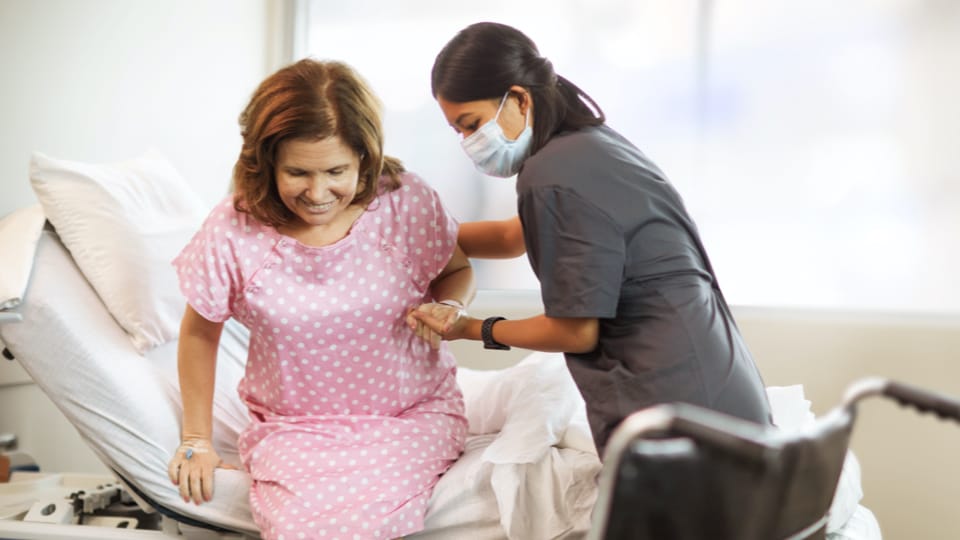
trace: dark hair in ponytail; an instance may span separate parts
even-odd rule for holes
[[[516,85],[523,87],[532,94],[534,109],[532,154],[543,147],[552,136],[560,132],[604,124],[605,115],[595,101],[572,82],[556,74],[550,61],[540,55],[537,47],[531,39],[515,28],[498,23],[482,22],[466,27],[447,43],[437,56],[431,72],[431,86],[433,97],[459,103],[485,99],[500,100],[510,87]]]

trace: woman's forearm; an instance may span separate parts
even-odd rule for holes
[[[469,260],[465,254],[458,246],[440,275],[431,283],[430,292],[435,301],[454,300],[465,306],[469,305],[475,296],[476,288],[473,270]]]
[[[436,301],[453,300],[460,302],[463,306],[467,306],[472,302],[476,292],[475,283],[472,267],[466,266],[454,271],[435,281],[431,289],[431,294]]]
[[[194,439],[211,439],[213,430],[212,411],[215,385],[217,352],[222,325],[205,320],[189,307],[188,313],[184,316],[178,346],[178,372],[183,409],[181,436],[183,440]]]

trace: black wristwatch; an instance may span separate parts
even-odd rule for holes
[[[493,325],[497,322],[505,319],[504,317],[494,316],[484,320],[481,327],[481,336],[485,349],[502,350],[510,350],[510,346],[498,342],[493,338],[492,333]]]

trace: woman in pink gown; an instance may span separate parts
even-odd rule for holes
[[[223,323],[231,316],[249,328],[251,337],[246,371],[238,389],[252,420],[237,442],[244,467],[251,474],[251,510],[264,538],[335,538],[392,539],[421,530],[427,503],[438,479],[461,454],[466,431],[462,397],[456,383],[454,359],[438,336],[409,317],[411,309],[425,310],[453,323],[474,293],[471,267],[456,243],[458,224],[444,209],[433,188],[384,154],[378,103],[361,79],[343,63],[301,60],[263,81],[240,118],[244,145],[234,171],[234,193],[216,206],[174,263],[187,304],[181,328],[178,363],[184,408],[182,442],[170,463],[170,475],[185,500],[210,500],[214,467],[224,466],[211,445],[213,381],[217,346]]]

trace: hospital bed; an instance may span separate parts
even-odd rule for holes
[[[60,162],[35,156],[30,179],[43,207],[36,240],[29,251],[29,283],[14,309],[0,319],[0,339],[112,474],[106,477],[59,471],[15,474],[12,482],[0,485],[0,538],[255,538],[259,535],[248,506],[249,478],[243,470],[217,469],[213,501],[199,505],[184,502],[167,477],[166,466],[179,441],[181,408],[176,369],[176,336],[169,334],[154,347],[132,338],[128,314],[147,305],[146,316],[164,314],[157,327],[174,327],[183,307],[168,263],[200,223],[190,187],[159,156],[149,154],[130,162],[107,166]],[[599,493],[600,461],[594,450],[582,400],[559,354],[532,353],[517,363],[493,370],[460,369],[457,377],[464,394],[469,429],[465,452],[436,485],[425,518],[425,529],[407,540],[536,540],[585,538]],[[235,442],[248,417],[235,389],[244,369],[249,334],[233,321],[226,323],[219,350],[214,405],[214,446],[226,462],[240,465]],[[848,450],[832,501],[827,531],[832,539],[877,540],[881,536],[875,518],[862,504],[859,466]],[[798,429],[813,416],[800,386],[768,388],[775,420],[783,430]],[[164,296],[169,313],[155,297]]]

